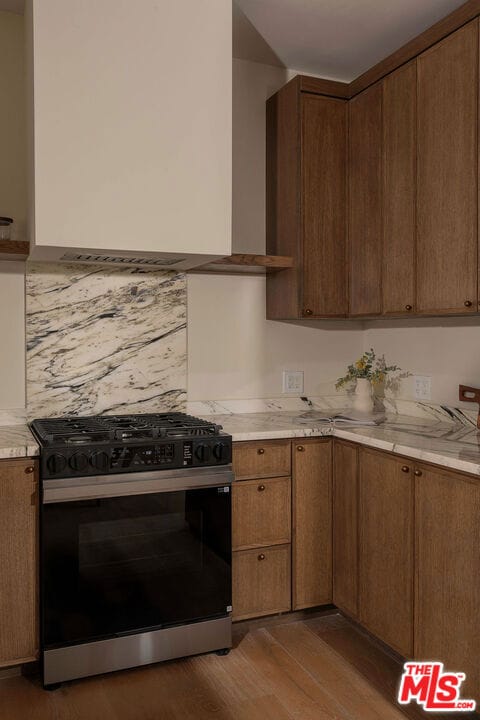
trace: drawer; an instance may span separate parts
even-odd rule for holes
[[[232,567],[233,583],[232,593],[233,597],[233,619],[237,620],[289,611],[291,607],[291,545],[282,545],[253,550],[240,551],[233,553]]]
[[[232,489],[232,522],[233,526],[232,535],[233,549],[237,550],[257,547],[290,543],[291,537],[291,479],[284,477],[244,481],[234,483]]]
[[[237,479],[264,478],[283,476],[289,476],[291,472],[291,440],[263,441],[233,443],[233,467]]]

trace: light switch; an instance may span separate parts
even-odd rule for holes
[[[414,386],[414,395],[415,399],[420,400],[431,400],[431,376],[419,376],[415,375],[413,378]]]
[[[304,390],[304,371],[290,371],[286,370],[288,371],[283,371],[283,393],[288,393],[303,394]]]

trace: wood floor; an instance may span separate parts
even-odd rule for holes
[[[47,692],[42,689],[37,677],[14,677],[0,681],[0,720],[405,720],[406,715],[393,702],[399,678],[400,663],[356,627],[337,614],[333,614],[293,621],[289,618],[235,627],[235,649],[227,656],[206,655],[64,684],[58,691]],[[428,717],[426,713],[408,708],[410,718]]]

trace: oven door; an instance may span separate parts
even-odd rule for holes
[[[89,478],[82,482],[63,481],[45,482],[42,507],[41,537],[42,649],[48,649],[225,616],[231,611],[231,473],[225,468],[212,478],[207,474],[200,478],[194,473],[181,484],[183,471],[177,471],[172,482],[160,473],[138,473],[129,484],[122,478]]]

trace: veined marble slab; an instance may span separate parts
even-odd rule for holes
[[[39,447],[34,438],[27,425],[0,426],[0,459],[9,459],[16,458],[35,457],[39,455]]]
[[[279,412],[205,415],[206,419],[219,424],[237,441],[317,437],[328,436],[337,437],[418,460],[435,464],[476,475],[480,475],[480,434],[477,430],[459,423],[437,421],[400,415],[387,415],[385,423],[377,426],[352,426],[341,424],[315,422],[299,423],[295,412],[277,411]]]
[[[71,264],[28,263],[26,278],[27,350],[27,413],[29,418],[75,415],[156,412],[185,409],[186,397],[186,281],[184,275],[166,271],[149,271],[138,268],[126,268]]]
[[[25,423],[26,415],[26,411],[24,407],[20,409],[0,410],[0,427],[5,426],[21,425]]]
[[[232,399],[204,401],[193,401],[187,403],[187,412],[194,415],[264,413],[270,412],[293,411],[304,412],[309,409],[330,412],[349,411],[344,408],[351,406],[351,395],[344,393],[339,393],[335,395],[316,397],[292,397],[284,396],[276,398],[256,399]],[[420,420],[433,421],[452,424],[459,423],[470,428],[476,428],[477,417],[478,411],[469,404],[461,408],[431,403],[386,397],[376,400],[376,406],[379,410],[384,409],[387,413],[414,417]]]

